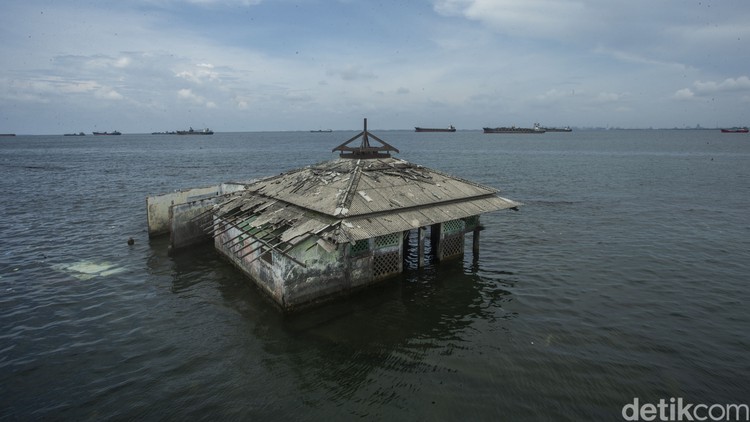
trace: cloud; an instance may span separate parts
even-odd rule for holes
[[[200,84],[206,81],[215,81],[219,80],[219,73],[213,70],[214,66],[210,64],[202,63],[194,65],[192,69],[177,72],[175,76],[197,84]]]
[[[741,76],[736,78],[728,78],[721,81],[695,81],[691,88],[683,88],[676,91],[673,97],[679,100],[688,100],[697,97],[711,96],[722,93],[745,93],[750,92],[750,77],[746,76]]]
[[[583,2],[577,1],[543,0],[526,0],[522,1],[508,0],[437,0],[435,4],[435,10],[439,13],[451,16],[462,16],[468,19],[478,21],[499,32],[508,34],[528,36],[533,38],[563,35],[586,17],[586,6]]]
[[[108,100],[119,100],[124,99],[122,95],[113,89],[106,87],[101,87],[93,92],[96,98]]]
[[[363,68],[361,65],[347,65],[342,69],[338,70],[329,70],[327,73],[332,76],[337,76],[343,80],[350,81],[364,80],[371,79],[375,79],[376,75],[372,72]]]
[[[688,100],[693,99],[695,95],[691,89],[687,88],[684,88],[679,90],[674,94],[674,98],[678,100]]]
[[[595,102],[602,103],[611,103],[619,101],[623,96],[623,94],[614,93],[610,92],[600,92],[595,98]]]
[[[699,81],[694,82],[695,91],[700,94],[711,94],[719,92],[738,91],[745,91],[750,90],[750,79],[746,76],[741,76],[737,78],[728,78],[720,82],[710,81],[705,82]]]

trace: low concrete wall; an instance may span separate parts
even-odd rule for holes
[[[228,182],[213,186],[182,190],[166,194],[150,196],[146,197],[147,205],[147,210],[148,232],[150,237],[156,236],[169,233],[172,225],[170,217],[170,207],[204,199],[218,196],[245,189],[245,183],[238,183]]]
[[[171,251],[173,251],[212,239],[203,230],[203,225],[211,224],[210,216],[196,220],[196,218],[220,201],[223,200],[223,196],[216,196],[206,199],[188,202],[183,204],[173,205],[169,207],[170,215],[170,245]]]

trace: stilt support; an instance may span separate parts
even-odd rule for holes
[[[424,253],[425,227],[419,227],[418,230],[418,268],[424,268]]]
[[[473,230],[473,234],[472,249],[473,259],[475,260],[479,258],[479,251],[480,231],[480,227],[478,226]]]

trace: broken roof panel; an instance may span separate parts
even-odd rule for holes
[[[332,216],[338,217],[337,209],[349,210],[344,215],[352,216],[419,206],[426,206],[448,201],[463,200],[496,193],[495,189],[480,185],[395,158],[390,157],[364,160],[338,159],[291,171],[272,178],[259,181],[249,187],[249,191],[266,197],[273,198],[308,209]]]
[[[268,244],[273,247],[283,245],[287,248],[313,236],[338,243],[351,242],[472,216],[496,210],[518,207],[519,203],[498,196],[495,189],[389,156],[389,152],[398,150],[389,146],[371,151],[367,144],[368,131],[362,133],[364,149],[338,148],[344,157],[294,170],[260,180],[246,186],[246,190],[214,208],[214,215],[232,225],[237,221],[244,221],[246,233],[261,230],[269,235]]]
[[[504,209],[515,208],[521,204],[508,199],[496,196],[491,196],[471,200],[464,202],[457,202],[404,210],[368,216],[362,216],[344,219],[341,226],[341,235],[337,238],[337,242],[354,241],[384,235],[396,232],[409,230],[430,225],[473,216],[488,212]]]

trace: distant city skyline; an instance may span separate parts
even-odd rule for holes
[[[0,71],[0,133],[53,134],[118,130],[126,134],[208,127],[219,132],[333,129],[357,130],[366,116],[372,129],[412,129],[416,126],[480,129],[484,126],[531,126],[535,121],[547,126],[630,128],[710,128],[750,125],[750,24],[750,3],[744,0],[599,2],[592,0],[434,0],[369,2],[360,0],[197,0],[71,1],[9,0],[0,5],[2,67]]]

